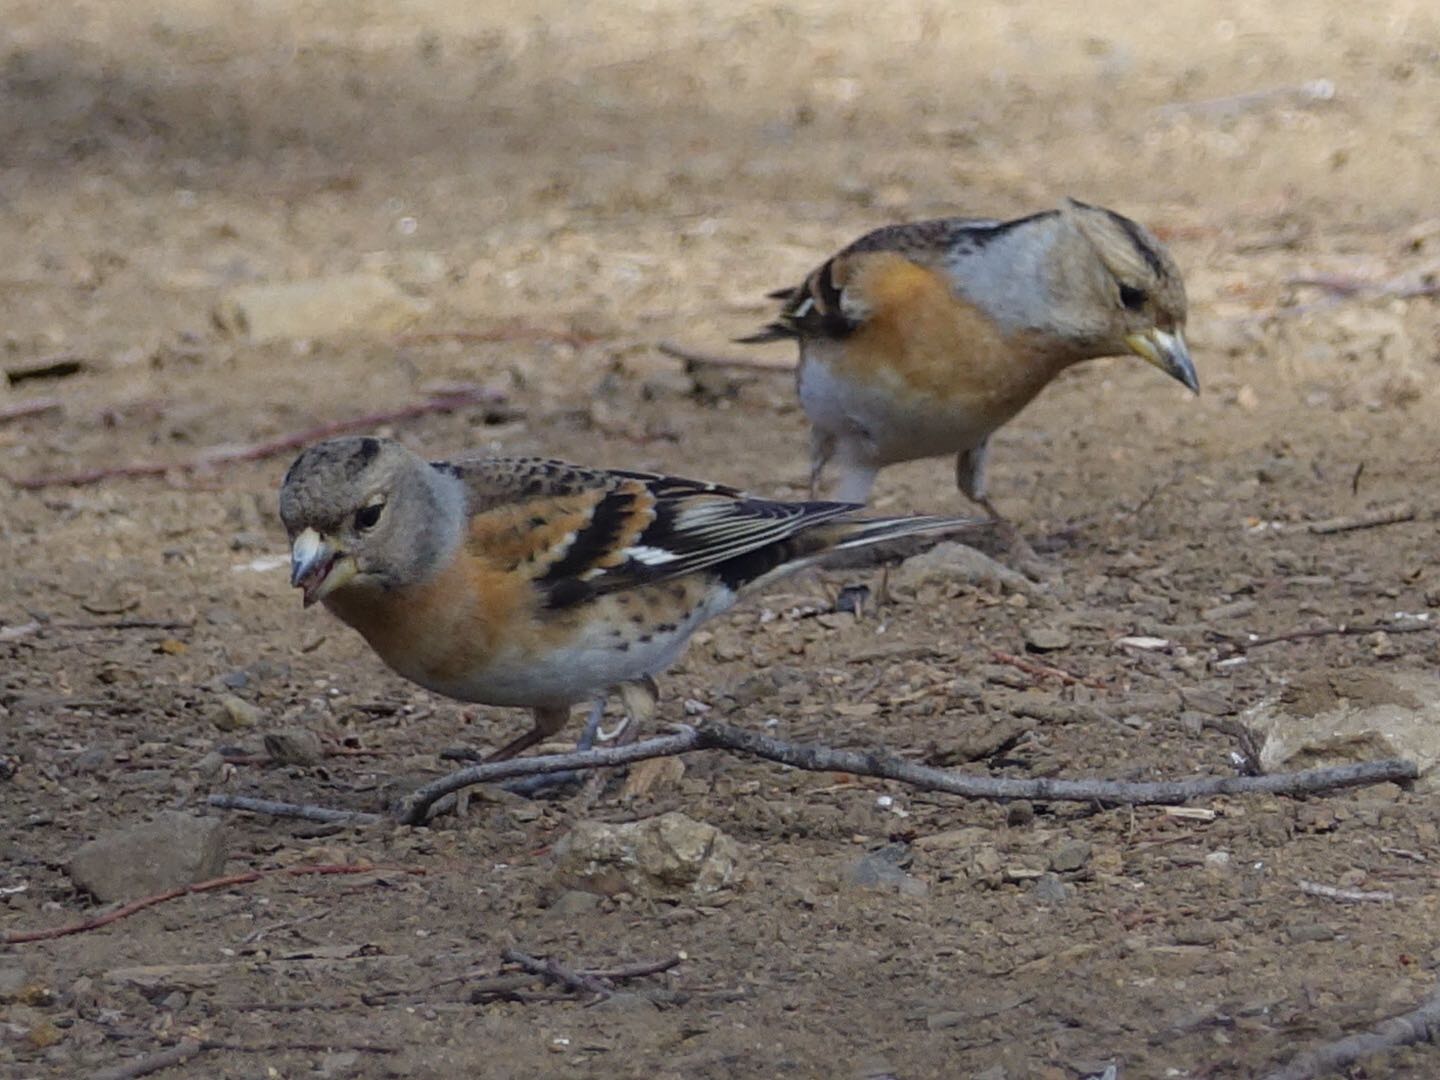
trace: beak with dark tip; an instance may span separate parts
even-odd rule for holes
[[[1135,354],[1184,385],[1193,392],[1199,394],[1198,378],[1182,331],[1169,332],[1154,326],[1146,331],[1129,335],[1125,339],[1126,346]]]
[[[354,574],[353,560],[343,556],[323,539],[314,528],[306,528],[296,536],[292,544],[291,586],[303,589],[303,606],[308,607],[345,582]]]

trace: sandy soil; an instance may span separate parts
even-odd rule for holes
[[[1073,193],[1150,222],[1186,269],[1204,394],[1197,400],[1135,361],[1097,362],[1061,380],[997,440],[994,492],[1060,573],[1032,597],[930,585],[863,619],[786,615],[866,573],[806,578],[712,626],[666,683],[668,717],[691,697],[740,725],[942,762],[1019,716],[1017,743],[968,769],[1137,779],[1231,771],[1229,720],[1288,683],[1321,673],[1434,667],[1434,636],[1330,637],[1270,645],[1229,666],[1227,639],[1440,607],[1434,543],[1436,299],[1401,295],[1440,268],[1434,187],[1440,144],[1440,16],[1424,3],[1149,4],[739,3],[414,3],[7,2],[0,68],[0,367],[78,358],[80,374],[0,385],[0,410],[54,396],[58,410],[0,425],[0,474],[13,479],[134,460],[168,462],[414,401],[455,382],[501,390],[509,403],[387,426],[427,453],[475,446],[702,475],[793,496],[805,477],[803,423],[784,375],[760,374],[701,397],[657,340],[722,351],[766,313],[762,296],[867,227],[932,214],[1027,212]],[[431,830],[329,829],[235,815],[229,870],[364,860],[424,868],[425,876],[285,877],[173,901],[92,933],[0,951],[0,965],[33,987],[0,1004],[0,1072],[15,1077],[84,1075],[192,1035],[250,1049],[206,1053],[166,1076],[1089,1076],[1115,1061],[1123,1077],[1244,1077],[1419,1001],[1437,967],[1434,799],[1386,786],[1320,799],[1216,799],[1214,821],[1053,805],[1025,813],[713,756],[639,800],[608,793],[585,814],[617,821],[680,808],[741,843],[748,881],[715,902],[557,901],[546,853],[577,813],[568,803],[498,799]],[[0,785],[0,930],[56,925],[100,909],[66,877],[66,857],[90,837],[223,790],[366,808],[442,770],[441,749],[506,740],[522,718],[436,699],[388,675],[353,636],[289,594],[272,496],[288,456],[221,469],[30,491],[8,486],[0,530],[0,749],[20,764]],[[384,274],[429,307],[410,333],[257,345],[217,329],[211,315],[231,287],[360,271]],[[649,985],[733,990],[671,1007],[469,1003],[460,974],[493,971],[508,945],[598,967],[685,952],[687,962]],[[336,751],[318,767],[206,766],[221,746],[256,752],[266,729],[307,726]],[[959,508],[946,462],[887,472],[878,502],[886,510]],[[1042,659],[1107,687],[1064,686],[994,662],[1043,628],[1069,640]],[[857,857],[900,843],[917,887],[902,893],[850,885]],[[1416,511],[1408,523],[1332,535],[1281,527],[1404,503]],[[1433,1077],[1440,1059],[1427,1048],[1373,1062],[1352,1076]],[[1392,904],[1344,904],[1301,894],[1298,879],[1397,893]],[[257,726],[228,731],[220,695],[233,691],[261,710]],[[1338,274],[1383,287],[1342,298],[1293,279]],[[113,974],[136,965],[224,965],[144,983]],[[1171,639],[1160,653],[1116,648],[1127,633]],[[1040,896],[1035,874],[1080,859]],[[924,844],[926,836],[965,827],[963,845]]]

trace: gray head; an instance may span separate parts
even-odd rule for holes
[[[425,581],[459,538],[464,519],[463,496],[458,479],[436,468],[395,441],[370,437],[347,437],[324,441],[303,451],[286,473],[279,495],[279,511],[292,545],[292,585],[303,589],[306,607],[339,591],[385,590]]]
[[[1197,392],[1198,379],[1183,337],[1188,305],[1181,271],[1161,243],[1145,227],[1111,210],[1067,199],[1058,212],[1060,233],[1050,252],[1050,285],[1057,319],[1062,321],[1066,334],[1090,356],[1134,353]]]

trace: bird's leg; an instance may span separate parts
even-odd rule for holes
[[[840,470],[841,474],[840,481],[831,497],[836,501],[863,504],[867,502],[878,472],[878,466],[869,463],[846,460],[841,463]]]
[[[835,435],[812,426],[810,437],[811,455],[809,481],[809,498],[813,500],[817,499],[824,470],[834,453],[836,445]]]
[[[570,716],[569,706],[553,707],[548,706],[533,708],[534,723],[529,730],[486,758],[487,762],[508,760],[557,733],[563,728]]]
[[[987,494],[987,471],[989,446],[988,437],[976,446],[956,455],[956,480],[958,489],[968,498],[983,509],[995,523],[1018,568],[1033,580],[1043,580],[1054,576],[1054,569],[1034,551],[1015,525],[1001,513]]]
[[[620,691],[626,714],[624,722],[610,733],[600,733],[600,740],[623,746],[636,740],[641,728],[649,726],[657,710],[659,691],[654,679],[647,675],[639,679],[621,684]]]
[[[541,774],[512,781],[502,785],[507,791],[527,797],[532,797],[552,789],[565,787],[580,782],[585,774],[575,769],[555,773]],[[583,751],[592,749],[595,744],[602,722],[607,697],[602,693],[593,702],[586,718],[585,724],[575,750]]]

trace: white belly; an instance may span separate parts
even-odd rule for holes
[[[929,403],[881,380],[865,383],[837,377],[827,363],[803,361],[798,382],[801,405],[814,426],[837,437],[836,457],[839,461],[883,465],[929,457],[950,455],[977,447],[1007,417],[999,420],[961,402]],[[807,343],[807,360],[823,356],[827,343]]]

